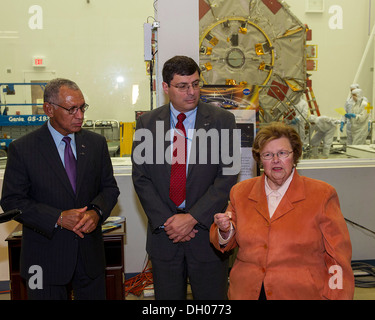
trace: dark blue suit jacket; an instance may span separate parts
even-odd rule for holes
[[[70,231],[55,226],[62,211],[75,208],[81,208],[91,204],[97,205],[103,212],[102,222],[109,216],[117,201],[119,190],[113,175],[113,170],[106,141],[104,137],[90,131],[82,130],[76,134],[77,168],[77,194],[74,193],[52,137],[46,123],[42,127],[16,140],[9,145],[7,165],[5,172],[2,193],[1,205],[4,211],[17,208],[23,212],[18,221],[23,224],[23,232],[21,256],[21,276],[27,279],[30,275],[28,270],[33,264],[42,267],[44,283],[60,285],[68,283],[72,276],[76,264],[77,254],[81,254],[87,274],[94,279],[105,269],[105,260],[101,229],[100,224],[92,233],[86,234],[83,240]]]

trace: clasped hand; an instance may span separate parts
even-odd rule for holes
[[[199,222],[195,219],[188,213],[185,214],[176,214],[169,218],[164,224],[164,229],[170,239],[173,240],[173,243],[190,241],[194,236],[199,231],[193,228]]]
[[[96,229],[97,225],[99,221],[99,217],[95,210],[87,210],[87,205],[86,207],[77,209],[73,209],[67,210],[62,212],[57,222],[60,227],[67,229],[76,233],[79,237],[84,238],[84,233],[88,234],[89,233]]]

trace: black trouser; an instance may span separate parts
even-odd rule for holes
[[[224,300],[227,298],[228,278],[228,259],[210,262],[205,262],[197,261],[192,253],[190,248],[185,242],[179,245],[179,249],[173,260],[167,261],[159,260],[151,257],[155,295],[155,299],[160,300],[182,300],[186,299],[187,278],[189,278],[190,284],[194,300]]]
[[[66,300],[71,297],[70,290],[71,288],[73,291],[73,300],[106,300],[106,295],[105,272],[94,280],[87,276],[84,267],[81,257],[78,255],[76,268],[71,282],[65,285],[46,285],[43,283],[43,289],[30,289],[28,285],[27,286],[28,300]]]

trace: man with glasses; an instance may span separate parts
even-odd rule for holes
[[[23,224],[21,259],[21,276],[26,280],[28,299],[66,299],[70,296],[67,290],[69,284],[73,289],[74,299],[105,299],[105,259],[101,228],[101,224],[110,214],[117,201],[119,190],[113,175],[113,170],[105,138],[95,133],[81,129],[85,112],[88,106],[80,89],[74,82],[66,79],[53,79],[47,85],[44,92],[44,112],[50,118],[42,127],[10,143],[3,185],[1,204],[4,211],[19,208],[22,212],[17,221]],[[34,274],[35,265],[41,274]]]
[[[209,242],[209,229],[213,221],[213,214],[224,211],[228,203],[229,191],[236,181],[238,172],[227,175],[222,171],[232,164],[226,164],[221,160],[216,162],[211,157],[213,152],[221,152],[222,132],[230,132],[229,149],[233,155],[233,131],[236,126],[233,114],[223,109],[200,101],[200,69],[193,59],[185,56],[176,56],[167,61],[163,68],[163,89],[170,99],[169,103],[143,115],[137,120],[136,133],[148,129],[152,134],[153,142],[145,148],[152,151],[154,160],[159,146],[163,146],[161,152],[167,158],[149,163],[141,161],[136,149],[144,142],[135,140],[133,144],[132,162],[133,166],[133,182],[143,208],[148,218],[147,249],[152,265],[155,294],[156,299],[186,299],[187,278],[189,279],[194,299],[220,300],[226,298],[228,275],[228,257],[215,251]],[[202,140],[197,143],[196,137],[199,130],[217,134],[218,140],[208,138],[205,145]],[[198,161],[200,155],[205,152],[208,158]],[[160,125],[166,134],[159,134]],[[190,156],[196,153],[196,162]],[[170,155],[172,161],[167,161]]]

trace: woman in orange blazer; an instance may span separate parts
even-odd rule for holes
[[[263,166],[264,172],[262,176],[240,182],[233,187],[230,194],[230,203],[225,214],[215,214],[215,219],[210,231],[210,239],[214,246],[223,253],[238,247],[237,257],[230,274],[229,299],[302,299],[306,300],[317,299],[352,299],[354,292],[354,278],[351,266],[351,242],[346,224],[340,209],[338,195],[333,187],[324,182],[300,176],[295,168],[302,153],[302,143],[296,131],[290,127],[281,123],[273,123],[259,130],[253,145],[253,155],[255,160]]]

